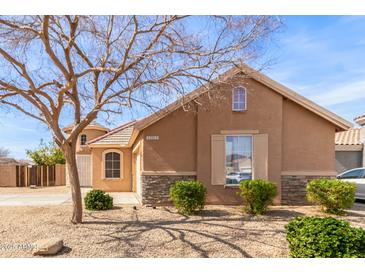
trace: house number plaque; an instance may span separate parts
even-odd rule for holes
[[[152,141],[156,141],[159,140],[159,136],[146,136],[146,140]]]

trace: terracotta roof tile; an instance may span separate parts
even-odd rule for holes
[[[360,136],[361,132],[361,129],[359,128],[352,128],[346,131],[337,132],[335,136],[335,144],[338,145],[358,145],[362,144]]]
[[[127,145],[130,139],[133,132],[135,121],[133,121],[122,125],[112,130],[107,133],[92,140],[87,143],[88,144],[97,144],[95,145],[104,144],[118,144],[122,146]]]

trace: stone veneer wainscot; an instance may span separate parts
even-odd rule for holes
[[[141,175],[142,187],[142,205],[167,205],[172,203],[169,199],[169,187],[177,181],[188,180],[196,180],[196,176],[188,175]]]
[[[306,198],[306,189],[307,183],[314,179],[327,178],[333,178],[335,177],[312,175],[281,175],[281,205],[305,205],[309,204]]]

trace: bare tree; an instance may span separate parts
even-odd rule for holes
[[[261,54],[271,33],[279,27],[280,21],[277,17],[254,16],[222,17],[152,16],[1,16],[0,21],[0,105],[12,108],[47,125],[52,132],[54,140],[63,151],[66,159],[69,173],[74,210],[71,221],[79,224],[82,220],[82,206],[79,179],[76,165],[75,150],[77,138],[81,131],[100,114],[120,114],[123,109],[133,107],[137,104],[144,105],[153,111],[164,103],[164,98],[172,99],[181,96],[196,86],[209,83],[222,72],[227,69],[245,62],[255,61]],[[67,137],[62,132],[61,121],[64,116],[73,116],[73,129]]]
[[[9,149],[1,147],[0,148],[0,157],[8,157],[10,153]]]

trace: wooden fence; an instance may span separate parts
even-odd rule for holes
[[[54,186],[61,186],[66,185],[66,178],[65,165],[59,164],[49,166],[16,166],[16,187],[27,187],[33,185],[41,187]]]

